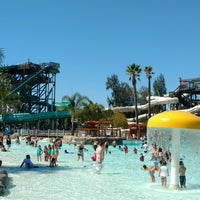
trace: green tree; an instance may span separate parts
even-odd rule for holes
[[[161,73],[155,80],[153,84],[154,94],[155,96],[159,96],[163,97],[167,92],[167,90],[165,84],[165,79],[163,75]],[[166,110],[166,105],[157,105],[155,106],[154,107],[154,113],[157,113],[162,112]]]
[[[5,127],[6,121],[6,114],[10,113],[14,113],[17,112],[18,108],[21,104],[21,102],[18,94],[10,94],[11,87],[10,80],[4,73],[0,72],[0,114],[2,114],[3,120],[3,127]]]
[[[111,106],[113,107],[128,106],[133,104],[132,97],[132,90],[128,84],[123,82],[119,82],[118,77],[117,75],[112,75],[112,76],[107,78],[106,87],[107,90],[111,89],[112,90],[111,94],[111,98],[108,97],[107,100],[109,107]]]
[[[151,116],[151,80],[153,72],[153,67],[151,66],[146,66],[144,69],[144,70],[146,74],[146,76],[148,80],[148,120]]]
[[[66,107],[62,107],[58,110],[65,110],[69,111],[71,115],[72,131],[72,136],[74,133],[74,125],[75,121],[78,121],[78,115],[81,109],[85,108],[83,107],[85,106],[90,102],[91,102],[88,97],[84,96],[82,96],[82,95],[78,93],[75,93],[71,96],[67,96],[67,95],[62,97],[62,101],[63,103],[65,102],[69,102],[69,105]]]
[[[5,110],[7,106],[7,100],[9,95],[10,89],[10,82],[8,78],[1,72],[0,73],[0,104],[1,108],[0,112],[1,114],[5,113]]]
[[[0,113],[2,114],[6,114],[8,112],[17,112],[17,108],[21,105],[21,102],[18,95],[16,94],[10,94],[11,88],[10,78],[8,77],[7,76],[5,72],[4,74],[1,70],[0,73]],[[0,48],[0,64],[2,64],[4,57],[4,52],[2,48]]]
[[[119,127],[124,128],[128,128],[128,124],[126,116],[124,114],[118,112],[114,113],[114,114],[111,118],[111,119],[113,122],[113,126],[116,128],[121,128]]]
[[[80,120],[81,118],[81,123],[82,123],[89,120],[97,120],[97,121],[105,117],[104,112],[105,112],[104,109],[103,105],[90,103],[84,107],[81,111],[79,115]]]
[[[154,81],[153,85],[154,95],[157,96],[161,96],[161,97],[165,95],[167,92],[165,81],[165,79],[163,75],[164,74],[160,74]]]
[[[137,80],[141,80],[139,78],[142,71],[141,67],[139,67],[141,66],[136,64],[132,64],[128,66],[127,67],[126,71],[129,76],[130,76],[129,80],[133,81],[132,82],[134,97],[135,111],[136,124],[138,124],[138,110],[137,103],[138,105],[137,90]]]

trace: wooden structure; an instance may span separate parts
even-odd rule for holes
[[[111,121],[96,121],[92,120],[94,121],[87,121],[85,122],[83,127],[81,128],[76,129],[76,136],[80,135],[80,133],[81,133],[86,136],[97,137],[107,137],[112,136],[110,137],[116,136],[120,136],[121,133],[119,129],[114,129],[113,126],[113,122]]]
[[[145,136],[146,138],[147,129],[146,124],[129,124],[129,130],[130,128],[128,135],[128,139],[135,139],[139,140],[140,138]]]

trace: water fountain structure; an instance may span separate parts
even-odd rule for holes
[[[200,149],[199,138],[200,140],[200,118],[193,114],[183,111],[165,111],[150,118],[147,124],[147,131],[148,143],[156,143],[160,147],[166,150],[171,149],[171,170],[170,185],[170,189],[179,189],[179,169],[180,153],[180,149],[181,145],[190,145],[193,152],[198,153]]]

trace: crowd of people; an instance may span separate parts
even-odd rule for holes
[[[138,155],[139,161],[142,165],[142,169],[148,172],[149,182],[155,182],[156,178],[155,173],[158,173],[158,177],[160,177],[161,186],[166,187],[167,185],[167,178],[169,175],[169,170],[168,166],[171,161],[171,154],[169,150],[165,150],[164,151],[162,147],[158,147],[154,142],[149,148],[146,141],[142,141],[140,150],[137,148],[140,146],[133,146],[132,150],[129,149],[132,147],[125,144],[122,146],[117,144],[115,140],[111,144],[115,149],[118,145],[120,151],[123,151],[126,156],[130,152],[133,154]],[[29,135],[25,139],[25,143],[32,146],[36,148],[36,158],[38,163],[43,161],[49,164],[46,166],[53,167],[58,166],[57,163],[58,162],[59,150],[62,146],[62,139],[60,138],[53,139],[48,145],[41,146],[38,139],[32,139]],[[94,155],[90,158],[96,165],[96,170],[99,174],[102,169],[105,154],[110,153],[109,149],[109,145],[108,141],[103,140],[99,140],[93,142]],[[80,142],[78,145],[76,141],[73,141],[72,143],[76,149],[77,155],[77,161],[81,160],[84,161],[84,152],[89,150],[84,147],[84,142]],[[11,146],[12,142],[10,135],[6,135],[3,139],[3,136],[0,137],[0,147],[1,151],[9,151]],[[180,176],[180,188],[186,188],[186,168],[182,159],[179,164],[180,164],[179,172]],[[25,158],[21,163],[20,168],[24,166],[26,168],[35,168],[39,166],[32,164],[31,158],[28,153]],[[152,165],[147,166],[145,163],[147,154],[151,155],[148,161],[152,161]],[[15,144],[20,145],[21,141],[18,135],[15,140]],[[64,153],[76,153],[74,152],[68,152],[65,148]],[[4,143],[4,139],[5,137],[5,146]]]

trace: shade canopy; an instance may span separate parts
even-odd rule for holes
[[[187,112],[183,111],[165,111],[154,116],[149,119],[147,124],[147,128],[175,128],[192,129],[200,129],[200,117],[197,117],[197,116]]]

